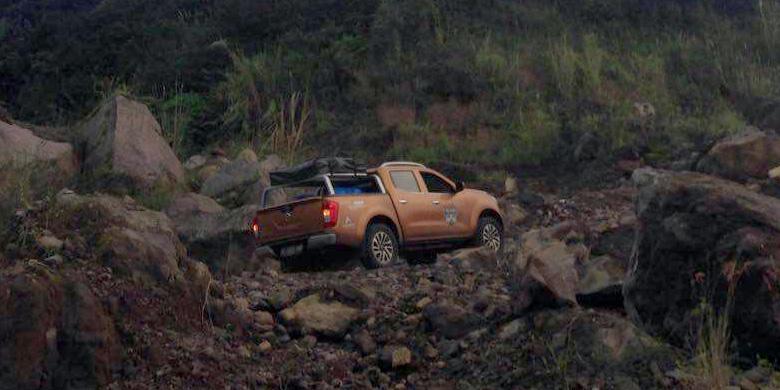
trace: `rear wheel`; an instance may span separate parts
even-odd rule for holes
[[[399,249],[398,241],[392,229],[385,224],[378,223],[370,225],[367,229],[361,254],[361,260],[366,268],[373,269],[384,267],[397,262]]]
[[[482,247],[486,247],[494,252],[498,253],[501,249],[503,245],[503,228],[498,219],[492,216],[484,216],[479,219],[475,240],[476,244]]]

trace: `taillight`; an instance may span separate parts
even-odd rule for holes
[[[256,238],[260,236],[260,226],[257,220],[257,217],[255,217],[252,221],[251,225],[251,229],[253,233]]]
[[[323,217],[323,226],[326,228],[331,228],[336,226],[338,219],[339,205],[337,202],[330,200],[324,200],[322,209]]]

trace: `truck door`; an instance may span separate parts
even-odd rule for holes
[[[446,222],[445,229],[439,238],[461,238],[469,235],[466,231],[467,220],[467,216],[464,209],[464,202],[460,201],[453,185],[441,176],[433,172],[427,171],[419,171],[420,175],[426,187],[427,191],[433,199],[437,199],[441,207],[440,216]]]
[[[389,170],[391,196],[407,241],[422,241],[436,239],[446,235],[448,225],[445,221],[441,195],[423,192],[419,175],[415,169],[405,168]]]

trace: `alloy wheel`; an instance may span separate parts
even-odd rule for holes
[[[371,243],[371,250],[374,257],[380,264],[387,264],[392,260],[394,253],[394,247],[392,239],[388,233],[379,230],[374,236]]]
[[[482,245],[490,249],[495,252],[499,252],[501,245],[501,234],[499,229],[495,224],[489,223],[484,226],[481,237]]]

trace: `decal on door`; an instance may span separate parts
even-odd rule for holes
[[[457,213],[457,209],[453,208],[445,208],[444,211],[444,217],[446,222],[450,225],[454,225],[457,221],[458,216]]]

